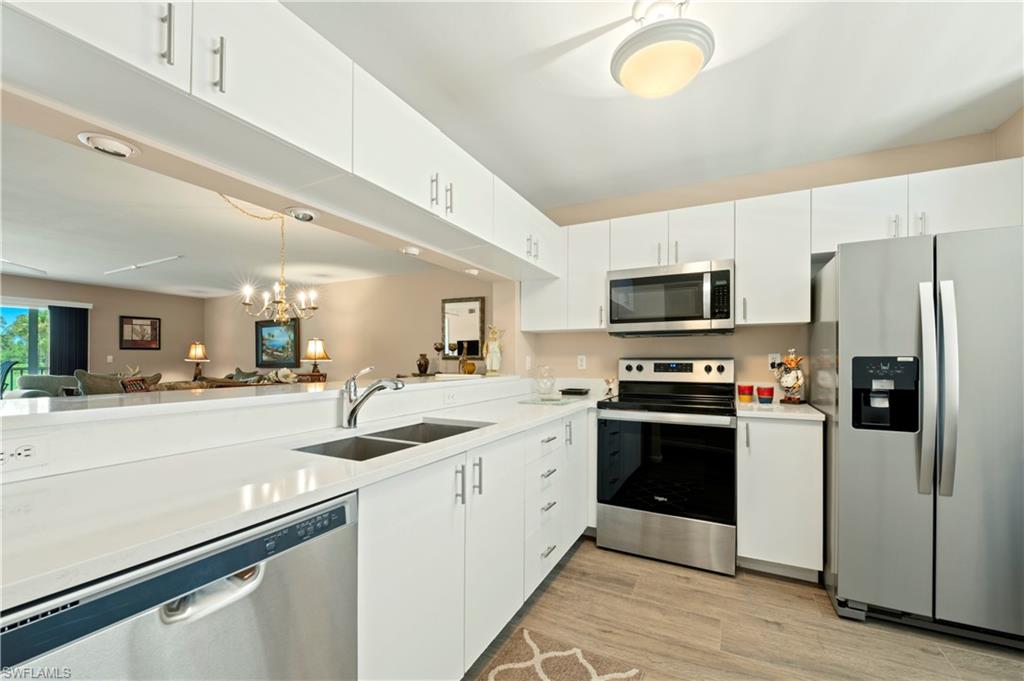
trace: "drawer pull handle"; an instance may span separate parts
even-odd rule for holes
[[[557,440],[557,435],[552,435],[542,440],[542,444],[547,444],[556,440]]]
[[[548,478],[552,475],[557,472],[557,468],[552,468],[542,473],[540,477],[543,479],[547,479]]]
[[[557,501],[553,500],[544,505],[541,509],[542,512],[546,512],[550,510],[557,505]]]
[[[540,555],[541,559],[546,558],[556,549],[556,545],[549,545]]]
[[[220,93],[226,93],[226,40],[224,36],[221,36],[218,41],[217,46],[212,52],[218,57],[218,79],[212,84],[217,88]]]

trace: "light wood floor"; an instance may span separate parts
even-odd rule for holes
[[[865,623],[840,619],[834,612],[824,590],[814,585],[743,570],[733,578],[596,548],[592,540],[584,539],[549,577],[466,676],[474,680],[503,642],[521,625],[569,644],[622,661],[646,671],[645,681],[668,679],[777,679],[781,680],[886,679],[1000,679],[1024,681],[1024,652],[871,620]]]

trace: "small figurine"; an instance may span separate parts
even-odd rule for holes
[[[493,376],[499,374],[502,358],[501,354],[502,348],[502,339],[505,332],[497,327],[493,323],[488,326],[488,333],[484,348],[486,375]]]
[[[804,357],[797,355],[795,348],[791,348],[783,358],[781,362],[774,367],[774,372],[784,392],[784,396],[781,401],[785,403],[796,404],[803,403],[802,390],[804,382],[804,375],[800,365]]]

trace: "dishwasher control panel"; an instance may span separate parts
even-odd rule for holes
[[[346,506],[340,506],[328,510],[270,534],[263,536],[263,547],[267,557],[323,534],[331,530],[346,524]]]

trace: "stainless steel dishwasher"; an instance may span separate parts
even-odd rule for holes
[[[0,668],[31,667],[30,678],[183,679],[355,679],[356,673],[357,497],[354,493],[286,516],[28,607],[4,613],[0,621]]]

